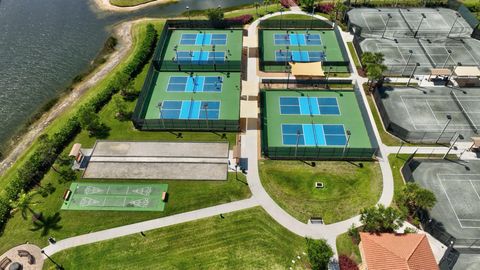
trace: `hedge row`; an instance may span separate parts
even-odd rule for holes
[[[22,166],[18,168],[17,172],[9,182],[5,188],[5,193],[0,198],[0,228],[3,228],[9,218],[10,208],[9,200],[16,200],[21,192],[29,190],[39,183],[51,167],[61,152],[81,130],[77,116],[73,116],[61,127],[59,132],[55,133],[51,137],[46,134],[41,135],[38,140],[38,147]],[[128,83],[131,79],[138,75],[151,56],[157,40],[157,32],[152,24],[148,24],[146,30],[146,37],[139,46],[139,49],[121,72],[117,73],[114,78],[106,87],[100,90],[98,94],[87,102],[86,106],[92,106],[97,111],[101,110],[110,100],[112,96]]]

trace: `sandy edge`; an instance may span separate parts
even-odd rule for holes
[[[125,12],[138,10],[143,8],[152,6],[157,5],[171,3],[177,2],[180,0],[155,0],[150,2],[129,7],[121,7],[110,4],[110,0],[93,0],[93,1],[97,7],[101,10],[106,11]]]
[[[120,63],[125,60],[132,48],[132,28],[133,24],[150,19],[141,19],[122,23],[114,27],[113,34],[118,39],[118,44],[116,49],[108,58],[107,62],[98,68],[89,75],[86,80],[75,86],[73,90],[68,95],[63,98],[51,109],[33,124],[29,126],[28,130],[24,133],[16,143],[14,147],[0,164],[0,176],[4,174],[8,168],[10,168],[24,152],[44,130],[49,124],[63,113],[79,100],[81,96],[103,79]]]

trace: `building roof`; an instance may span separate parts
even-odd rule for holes
[[[431,71],[431,75],[438,76],[447,76],[451,74],[452,73],[450,69],[444,68],[432,68]]]
[[[461,77],[480,77],[480,69],[476,66],[460,66],[456,67],[454,72],[456,76]]]
[[[80,153],[81,149],[81,144],[79,143],[75,143],[72,147],[71,152],[70,150],[69,156],[74,157],[75,157]]]
[[[432,270],[439,269],[434,257],[427,238],[425,234],[398,234],[386,233],[378,234],[360,233],[362,253],[364,257],[364,262],[369,270],[386,270],[390,269],[405,270],[422,270],[427,269]]]

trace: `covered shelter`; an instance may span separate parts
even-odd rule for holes
[[[430,74],[428,78],[429,82],[432,76],[435,76],[436,78],[439,77],[447,77],[451,76],[452,72],[453,71],[447,68],[433,68],[431,69],[430,70]]]
[[[454,69],[453,75],[455,76],[456,83],[457,82],[460,87],[471,87],[480,86],[480,69],[476,66],[459,66]]]
[[[480,151],[480,137],[471,137],[472,143],[472,145],[469,150],[475,152],[476,152]]]
[[[257,127],[257,122],[259,113],[258,102],[259,101],[253,100],[241,100],[240,103],[240,120],[241,124],[240,125],[243,130],[254,129],[258,128]]]
[[[291,68],[291,72],[293,76],[298,77],[325,77],[325,74],[323,69],[322,62],[318,62],[300,63],[290,62],[289,64]]]
[[[76,163],[81,163],[84,157],[84,155],[81,150],[81,146],[83,146],[79,143],[75,143],[72,147],[70,153],[69,152],[69,157],[73,157],[74,158]]]

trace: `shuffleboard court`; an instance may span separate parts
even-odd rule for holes
[[[133,211],[164,211],[165,203],[162,199],[163,192],[167,192],[168,184],[142,184],[124,183],[120,184],[108,183],[86,183],[72,183],[70,187],[71,194],[67,201],[66,199],[61,208],[63,210],[88,210]]]
[[[209,101],[187,100],[179,101],[165,100],[162,104],[162,108],[160,112],[160,118],[167,119],[218,119],[220,114],[220,101]]]
[[[304,97],[280,97],[280,113],[288,115],[340,115],[340,110],[338,104],[337,99],[333,97],[332,98]]]
[[[297,145],[316,146],[342,146],[346,145],[347,141],[344,126],[342,125],[313,124],[312,124],[282,124],[282,136],[284,145]]]
[[[222,92],[223,76],[201,76],[195,75],[197,76],[174,76],[170,77],[167,87],[167,92],[194,92],[192,93],[201,92]]]

